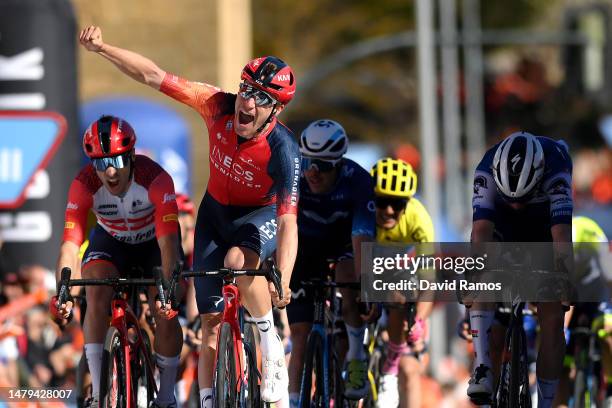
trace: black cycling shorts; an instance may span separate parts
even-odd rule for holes
[[[329,259],[339,260],[346,259],[353,259],[353,252],[351,239],[344,241],[323,241],[317,238],[304,237],[300,236],[298,239],[299,244],[295,266],[291,277],[290,286],[292,293],[292,299],[287,308],[288,321],[291,324],[303,322],[312,322],[314,315],[314,299],[312,291],[309,287],[305,287],[301,282],[312,278],[323,278],[329,270]]]
[[[276,205],[271,205],[260,207],[248,207],[226,206],[219,203],[206,192],[199,209],[196,224],[193,263],[193,271],[213,270],[224,266],[224,259],[229,249],[236,246],[249,248],[259,255],[261,261],[272,255],[276,248]],[[223,310],[222,289],[223,279],[215,277],[199,277],[194,279],[198,309],[200,314],[219,312]]]

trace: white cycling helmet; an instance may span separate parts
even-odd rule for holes
[[[540,143],[536,137],[530,133],[521,131],[512,134],[499,144],[494,156],[492,169],[495,182],[499,191],[506,198],[510,200],[519,200],[524,198],[534,191],[543,176],[545,163],[543,149]]]
[[[302,155],[313,158],[332,160],[340,159],[346,153],[348,146],[348,139],[344,128],[336,121],[326,119],[322,119],[313,122],[302,132],[299,141],[299,147]]]

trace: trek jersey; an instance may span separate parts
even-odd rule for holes
[[[305,178],[300,179],[300,197],[298,221],[298,226],[300,237],[332,240],[337,239],[343,241],[352,236],[363,235],[375,237],[376,231],[375,222],[374,189],[372,178],[368,172],[352,160],[344,158],[342,164],[336,184],[331,192],[324,194],[316,194],[311,191]]]
[[[571,185],[572,181],[572,162],[565,145],[550,138],[538,136],[537,138],[541,144],[543,149],[545,165],[543,178],[533,195],[524,203],[528,206],[523,210],[513,211],[497,190],[492,171],[492,166],[495,153],[499,144],[494,146],[486,152],[476,170],[473,185],[473,221],[483,219],[502,222],[508,218],[507,214],[516,213],[522,213],[521,220],[529,224],[521,226],[532,229],[538,225],[530,224],[531,220],[539,224],[545,224],[549,227],[558,224],[571,224],[572,220],[573,205]],[[523,158],[519,158],[517,165],[521,167]],[[516,229],[522,225],[515,225],[511,226]]]
[[[241,141],[234,129],[235,103],[237,95],[223,92],[218,88],[207,84],[189,81],[171,74],[166,74],[160,88],[161,91],[175,99],[194,108],[203,118],[207,126],[209,137],[209,148],[210,174],[207,190],[212,197],[222,205],[243,206],[263,206],[277,203],[277,216],[288,213],[297,214],[300,165],[300,156],[298,147],[290,130],[274,118],[266,130],[253,139]]]
[[[154,161],[145,156],[137,155],[135,161],[133,179],[124,197],[113,196],[103,185],[92,164],[85,166],[76,177],[70,186],[65,216],[64,241],[71,241],[80,246],[85,238],[88,212],[91,208],[97,219],[97,224],[117,240],[130,244],[137,244],[178,232],[178,211],[172,179],[166,171]]]

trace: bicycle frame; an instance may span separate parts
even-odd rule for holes
[[[323,397],[325,406],[329,406],[331,398],[330,383],[331,376],[330,369],[329,358],[333,356],[337,365],[338,358],[331,349],[334,343],[333,338],[334,338],[333,329],[335,325],[335,319],[332,312],[332,318],[326,317],[326,301],[325,290],[322,288],[315,288],[315,306],[313,324],[308,337],[315,335],[320,336],[322,340],[323,358],[322,364],[323,368]],[[305,396],[304,383],[303,377],[300,386],[300,393],[299,406],[302,406],[303,398],[310,398],[310,395]],[[332,287],[331,294],[335,298],[335,291]],[[331,326],[331,330],[326,330]],[[333,298],[332,302],[336,301]]]
[[[136,403],[135,396],[132,392],[131,375],[132,368],[130,362],[132,354],[130,350],[137,350],[145,347],[143,340],[142,330],[137,318],[126,300],[118,296],[113,299],[111,303],[112,315],[110,326],[117,328],[121,335],[121,345],[124,351],[126,372],[126,400],[128,404],[127,408],[135,407]],[[147,369],[150,373],[154,372],[152,361],[150,359],[148,353],[144,353],[146,359]],[[130,328],[136,329],[137,337],[134,341],[131,340],[128,332]],[[153,383],[155,393],[157,393],[157,385]]]

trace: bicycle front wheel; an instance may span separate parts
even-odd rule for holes
[[[125,391],[127,384],[124,349],[121,343],[121,334],[116,327],[110,327],[107,332],[103,352],[101,370],[99,403],[101,408],[125,408],[127,404]]]
[[[326,397],[324,389],[325,380],[323,370],[323,340],[318,333],[312,332],[308,339],[304,365],[302,376],[302,380],[300,392],[300,408],[307,408],[315,407],[316,408],[329,406],[329,402]],[[313,394],[312,383],[312,379],[313,373],[315,376],[315,388]]]
[[[152,371],[153,367],[149,367],[148,360],[153,364],[150,341],[147,332],[142,330],[142,336],[143,346],[135,350],[131,364],[131,377],[132,391],[136,401],[136,408],[148,408],[149,404],[154,398],[155,377]]]
[[[247,383],[245,405],[248,408],[260,408],[261,404],[260,400],[259,379],[259,373],[257,364],[257,345],[254,332],[253,325],[248,323],[244,325],[244,336],[245,360],[247,379]]]
[[[236,380],[237,376],[236,369],[236,362],[234,348],[234,341],[232,333],[232,329],[229,323],[225,322],[222,324],[219,336],[215,374],[215,389],[214,393],[215,399],[215,407],[222,408],[232,408],[238,406],[236,391]]]

